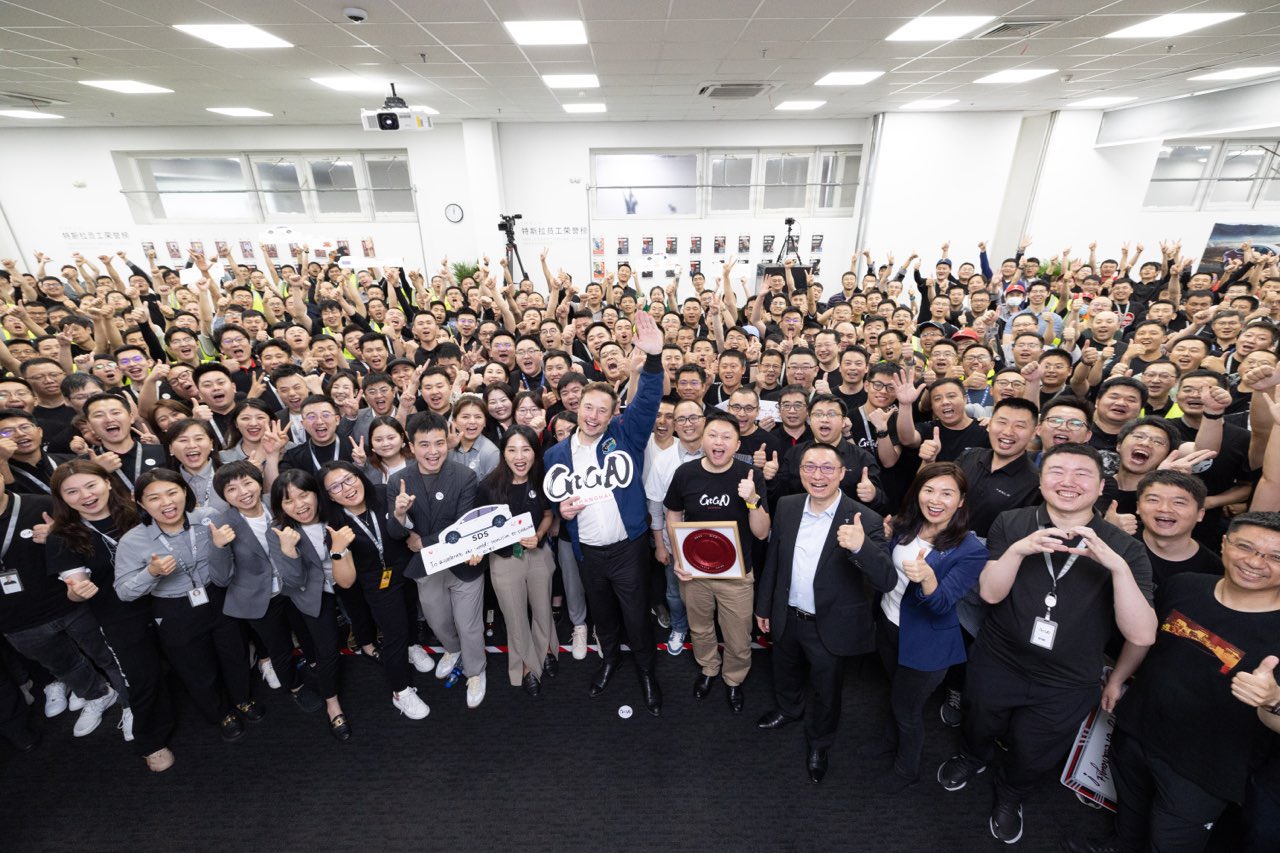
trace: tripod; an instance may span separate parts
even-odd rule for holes
[[[802,262],[798,249],[798,238],[793,234],[794,219],[788,219],[785,224],[787,225],[787,233],[781,245],[776,259],[776,263],[781,263],[788,254],[794,255],[798,263]]]

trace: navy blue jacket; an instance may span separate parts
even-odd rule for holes
[[[988,548],[970,531],[957,547],[945,551],[933,550],[926,555],[926,562],[934,572],[938,585],[932,595],[925,596],[919,583],[911,582],[904,591],[900,607],[898,661],[900,665],[922,671],[937,671],[967,660],[956,605],[975,583],[988,560]],[[890,547],[890,553],[898,543],[896,536]]]

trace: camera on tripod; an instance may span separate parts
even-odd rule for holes
[[[784,224],[788,226],[794,226],[796,223],[796,219],[793,217],[788,217],[784,219]]]
[[[500,222],[497,229],[508,236],[509,240],[514,240],[515,220],[522,219],[522,214],[516,214],[512,215],[500,215]]]

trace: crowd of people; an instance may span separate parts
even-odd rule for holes
[[[538,284],[500,263],[457,281],[447,259],[436,274],[299,254],[263,268],[194,252],[180,269],[120,252],[66,262],[0,260],[0,532],[0,730],[19,751],[38,747],[28,716],[78,712],[73,735],[88,736],[118,703],[124,739],[152,772],[171,767],[173,727],[187,707],[230,742],[264,717],[262,690],[282,690],[341,742],[360,735],[342,705],[344,651],[379,660],[392,705],[411,721],[427,718],[426,683],[462,684],[469,709],[484,702],[495,609],[505,626],[507,682],[535,699],[559,672],[563,621],[573,660],[599,653],[589,695],[609,693],[629,648],[644,710],[661,715],[661,656],[690,652],[698,665],[692,696],[707,701],[720,680],[729,715],[743,714],[753,662],[773,671],[762,731],[802,724],[807,778],[822,783],[839,723],[846,659],[876,654],[889,678],[890,725],[858,748],[888,793],[928,784],[953,792],[993,772],[989,834],[1010,845],[1023,837],[1023,803],[1063,761],[1084,719],[1100,705],[1116,719],[1109,760],[1119,805],[1112,837],[1063,841],[1068,851],[1200,850],[1228,806],[1238,803],[1254,850],[1273,850],[1280,828],[1280,432],[1280,271],[1276,257],[1243,245],[1216,275],[1199,270],[1173,241],[1151,256],[1126,244],[1118,258],[1030,255],[1027,240],[993,268],[982,243],[975,263],[903,261],[857,253],[837,285],[825,288],[792,259],[748,283],[729,258],[717,282],[700,273],[647,289],[627,264],[584,285],[542,256]],[[524,536],[442,567],[426,550],[456,542],[459,529],[529,514]],[[926,711],[957,730],[955,755],[935,770],[923,766]],[[708,530],[734,547],[717,558],[689,543]]]

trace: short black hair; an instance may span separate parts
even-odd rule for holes
[[[1083,456],[1091,460],[1097,468],[1100,478],[1105,476],[1104,462],[1098,450],[1089,445],[1081,443],[1066,443],[1050,447],[1043,452],[1041,459],[1041,470],[1043,471],[1045,466],[1051,458],[1057,455],[1070,455]]]
[[[1014,409],[1029,412],[1032,416],[1033,424],[1038,423],[1039,417],[1039,407],[1033,402],[1021,397],[1011,397],[998,400],[992,409],[992,418],[997,413],[1003,409]]]
[[[1232,518],[1227,531],[1228,536],[1239,528],[1248,526],[1257,527],[1274,532],[1280,533],[1280,512],[1246,512]]]
[[[1195,476],[1177,471],[1157,469],[1148,473],[1140,480],[1136,489],[1136,495],[1139,501],[1146,490],[1155,485],[1167,485],[1182,489],[1192,496],[1196,503],[1197,508],[1203,509],[1207,498],[1207,486],[1202,480]],[[1280,514],[1270,513],[1279,517]]]
[[[718,410],[706,415],[705,427],[713,423],[721,423],[732,427],[735,434],[740,434],[740,428],[736,418],[723,411]]]
[[[448,423],[443,417],[433,412],[417,412],[407,420],[406,431],[411,441],[416,439],[417,435],[434,431],[441,431],[448,435]]]
[[[246,459],[232,461],[222,466],[215,472],[213,480],[213,487],[219,498],[225,499],[224,490],[231,481],[246,477],[256,481],[261,488],[264,482],[262,471],[255,465]]]

